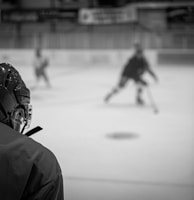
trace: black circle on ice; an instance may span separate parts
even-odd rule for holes
[[[128,132],[116,131],[118,132],[109,133],[106,135],[108,138],[118,140],[133,139],[135,139],[139,137],[140,136],[136,133],[132,132]]]

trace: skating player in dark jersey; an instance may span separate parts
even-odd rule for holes
[[[143,50],[141,46],[139,44],[135,44],[135,51],[134,55],[130,58],[128,62],[125,66],[121,74],[121,76],[119,82],[117,86],[111,90],[111,92],[107,94],[105,98],[105,102],[107,102],[117,93],[123,88],[127,85],[126,84],[129,80],[133,80],[137,85],[137,90],[136,103],[143,106],[144,102],[142,98],[142,93],[143,87],[149,86],[148,85],[148,84],[143,78],[144,73],[148,72],[155,80],[156,81],[157,81],[157,77],[153,71],[151,69],[148,63],[148,62],[143,54]]]
[[[31,119],[30,91],[29,91],[18,72],[13,66],[2,62],[0,65],[0,199],[3,200],[64,200],[63,189],[63,184],[62,173],[58,161],[53,153],[42,145],[22,133],[24,128],[28,127]]]

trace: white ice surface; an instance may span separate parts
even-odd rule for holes
[[[54,152],[57,157],[63,171],[65,200],[194,200],[194,194],[194,96],[194,68],[190,67],[160,66],[154,68],[159,78],[159,83],[155,84],[149,77],[145,77],[151,84],[151,91],[160,111],[158,114],[154,114],[145,90],[144,97],[148,105],[142,108],[135,106],[135,88],[132,82],[107,104],[103,103],[103,98],[117,82],[121,68],[94,65],[85,67],[81,66],[48,67],[48,72],[51,80],[52,88],[48,90],[42,81],[38,89],[32,91],[33,117],[31,128],[37,125],[43,126],[44,130],[31,137],[46,146]],[[32,87],[34,79],[32,68],[22,66],[18,68],[28,85]],[[114,138],[108,137],[113,133],[133,133],[135,138]]]

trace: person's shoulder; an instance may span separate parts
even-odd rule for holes
[[[147,65],[147,68],[149,63],[147,58],[144,54],[142,57],[143,62]]]
[[[60,166],[56,156],[55,155],[52,151],[40,143],[29,137],[25,136],[26,137],[25,146],[25,151],[26,151],[28,156],[30,157],[32,161],[34,166],[38,169],[40,174],[44,174],[45,183],[46,182],[54,181],[58,175],[62,174]]]
[[[0,132],[1,130],[0,139],[0,144],[6,146],[11,149],[13,148],[19,151],[27,157],[32,157],[30,158],[37,162],[45,161],[50,164],[53,163],[57,162],[54,153],[46,147],[42,145],[42,144],[27,136],[21,134],[15,131],[7,125],[0,123]]]
[[[137,61],[137,59],[136,55],[132,55],[129,59],[128,63],[132,65]]]
[[[31,138],[30,138],[26,136],[22,136],[25,137],[24,147],[30,156],[33,155],[35,159],[33,159],[37,161],[35,162],[40,162],[45,161],[50,164],[57,162],[55,154],[48,148],[40,143]]]
[[[136,54],[132,54],[130,58],[128,59],[131,60],[135,60],[137,58]]]
[[[0,123],[0,133],[1,131],[0,138],[0,145],[2,145],[6,147],[9,152],[19,152],[24,159],[29,159],[31,163],[32,162],[38,165],[42,166],[42,168],[46,167],[46,165],[51,165],[49,166],[54,167],[58,165],[57,159],[53,152],[46,147],[40,143],[29,137],[21,134],[15,131],[7,125]]]

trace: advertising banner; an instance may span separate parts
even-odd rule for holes
[[[137,16],[136,9],[133,7],[125,7],[121,8],[112,8],[100,9],[102,8],[96,9],[81,9],[79,12],[79,23],[81,24],[90,25],[94,24],[98,25],[103,24],[113,24],[124,23],[133,22],[137,20]]]

